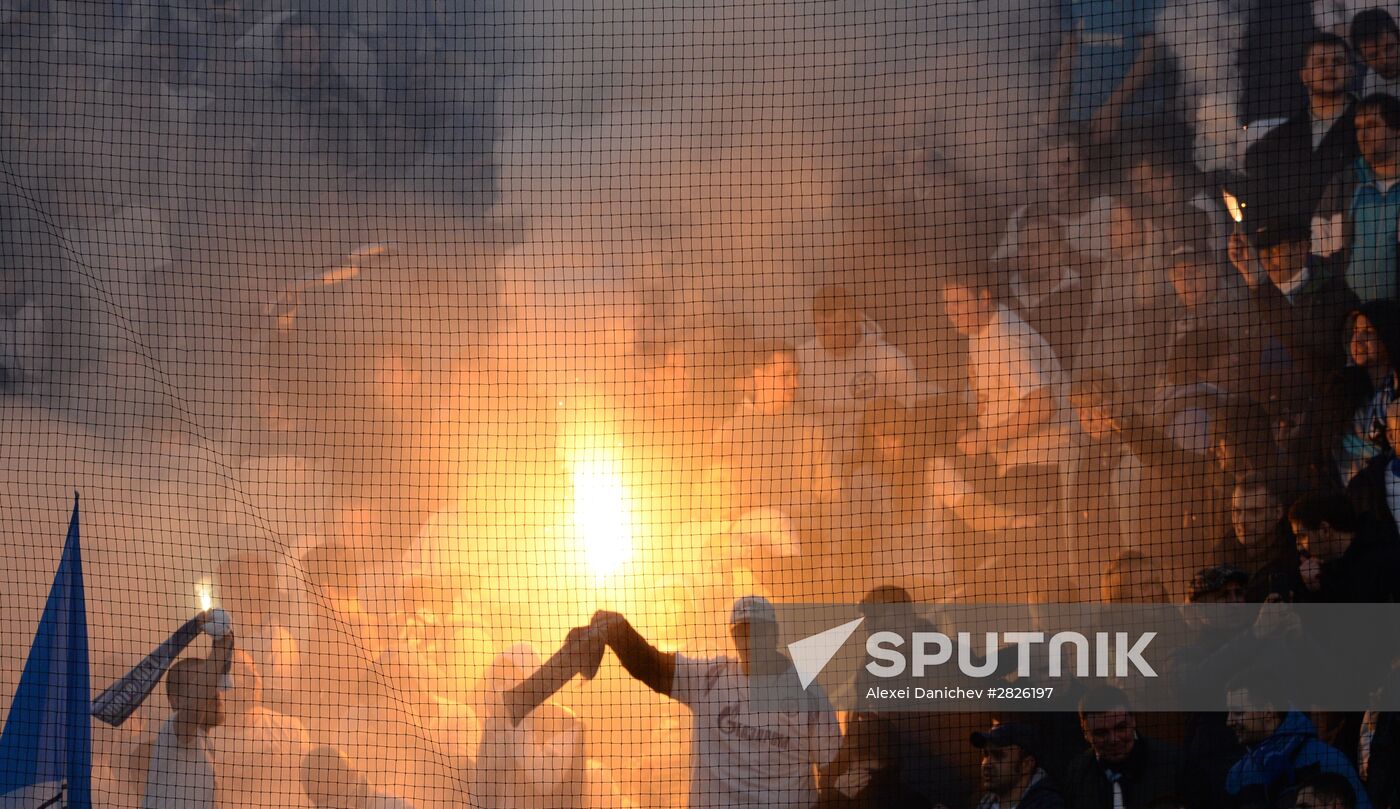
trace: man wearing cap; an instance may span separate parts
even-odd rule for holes
[[[1248,575],[1240,568],[1229,565],[1217,565],[1197,572],[1193,577],[1189,602],[1194,604],[1203,603],[1245,603],[1245,587],[1249,579]]]
[[[1066,804],[1060,792],[1054,787],[1045,771],[1039,765],[1037,739],[1032,728],[1018,723],[996,724],[987,732],[974,732],[971,737],[971,744],[982,751],[981,770],[982,786],[986,790],[976,809],[1064,809]]]
[[[1306,218],[1247,220],[1248,237],[1243,232],[1232,235],[1227,256],[1245,283],[1265,339],[1273,342],[1264,353],[1286,352],[1292,368],[1307,382],[1319,385],[1347,361],[1340,336],[1348,313],[1359,301],[1336,269],[1313,254],[1313,237]],[[1294,391],[1273,391],[1273,395],[1287,400]],[[1287,385],[1287,378],[1271,377],[1274,381]],[[1300,390],[1310,390],[1308,385],[1296,383]]]
[[[750,703],[750,676],[796,676],[790,661],[779,651],[776,614],[771,603],[756,595],[738,599],[731,610],[730,631],[739,659],[728,657],[698,658],[663,652],[650,645],[620,613],[599,611],[590,626],[598,631],[629,673],[655,691],[684,703],[693,713],[690,809],[717,809],[737,807],[774,807],[806,809],[818,802],[812,766],[824,767],[833,759],[840,745],[840,731],[834,712],[819,686],[814,683],[803,692],[808,707],[797,712],[755,710]]]

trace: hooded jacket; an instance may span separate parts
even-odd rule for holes
[[[1325,772],[1340,774],[1347,778],[1357,796],[1356,809],[1371,809],[1371,804],[1353,766],[1342,752],[1319,740],[1314,725],[1303,713],[1289,712],[1274,732],[1231,768],[1226,781],[1226,790],[1235,807],[1270,807],[1305,774]]]

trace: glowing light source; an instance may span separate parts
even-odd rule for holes
[[[616,460],[600,450],[582,452],[571,464],[571,474],[574,493],[574,508],[573,519],[583,545],[587,563],[592,573],[599,578],[615,573],[633,554],[634,524],[626,488]]]
[[[198,601],[200,611],[208,611],[213,608],[212,586],[208,579],[204,579],[196,584],[196,594]]]
[[[1224,203],[1233,221],[1237,224],[1242,223],[1243,219],[1243,210],[1246,206],[1239,201],[1237,197],[1227,190],[1223,194]]]

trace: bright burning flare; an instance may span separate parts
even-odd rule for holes
[[[1236,224],[1242,223],[1243,219],[1243,211],[1244,205],[1240,203],[1237,197],[1228,191],[1223,191],[1224,202],[1231,217]]]
[[[634,527],[625,486],[616,461],[599,452],[591,452],[571,463],[574,494],[574,522],[582,542],[590,570],[599,578],[612,574],[632,557]]]
[[[196,593],[200,611],[205,612],[211,610],[213,606],[212,587],[208,580],[201,580],[196,586]]]

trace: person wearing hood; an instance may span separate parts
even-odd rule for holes
[[[829,447],[839,468],[844,469],[858,451],[856,444],[864,403],[877,398],[890,397],[910,406],[924,395],[914,366],[904,353],[886,342],[879,328],[863,315],[854,295],[846,287],[829,285],[818,290],[810,302],[816,336],[799,347],[797,357],[801,375],[801,400],[803,407],[821,420]]]
[[[1242,808],[1253,807],[1292,806],[1287,794],[1303,778],[1316,773],[1336,773],[1347,778],[1357,797],[1356,809],[1371,809],[1371,804],[1352,764],[1342,752],[1320,740],[1313,724],[1306,715],[1297,711],[1278,709],[1283,701],[1269,697],[1270,688],[1262,680],[1244,677],[1231,684],[1227,699],[1230,710],[1227,722],[1248,751],[1244,757],[1232,767],[1227,777],[1226,790],[1232,806]]]

